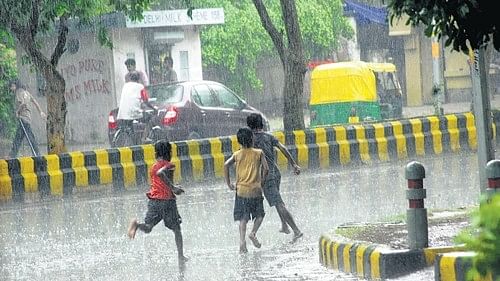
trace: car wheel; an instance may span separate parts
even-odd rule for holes
[[[188,136],[188,139],[199,139],[201,138],[200,134],[194,131],[192,132],[190,132]]]

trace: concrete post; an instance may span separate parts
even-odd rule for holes
[[[497,193],[499,193],[500,195],[500,160],[495,159],[488,162],[486,166],[486,173],[488,180],[488,186],[486,189],[486,193],[487,197],[491,198],[493,196]]]
[[[428,228],[427,211],[424,206],[424,198],[426,198],[426,191],[423,187],[423,180],[425,177],[425,169],[422,164],[416,161],[409,162],[405,169],[405,177],[408,183],[408,189],[406,192],[406,196],[409,201],[409,207],[407,211],[408,244],[410,249],[420,249],[428,247]]]
[[[481,48],[471,53],[474,60],[473,67],[471,68],[472,74],[472,82],[473,102],[475,119],[475,123],[477,135],[477,143],[478,151],[477,151],[479,167],[480,193],[484,195],[487,184],[486,166],[489,161],[495,158],[492,140],[492,130],[490,105],[487,81],[487,70],[484,55],[484,49]]]

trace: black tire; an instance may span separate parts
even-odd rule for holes
[[[190,132],[188,136],[188,140],[195,139],[199,139],[201,138],[200,134],[194,131],[193,131],[191,132]]]
[[[118,129],[115,134],[113,138],[112,147],[126,147],[131,146],[133,145],[133,141],[129,133],[129,132],[126,131],[128,130]]]

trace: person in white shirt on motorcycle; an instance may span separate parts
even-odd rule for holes
[[[157,108],[150,103],[148,94],[143,84],[140,83],[140,75],[138,71],[133,71],[129,73],[130,81],[125,83],[122,89],[117,118],[119,128],[123,128],[127,127],[132,128],[133,120],[141,120],[144,116],[142,106],[143,104],[147,106],[157,112]],[[147,136],[149,129],[147,125],[146,127],[145,136]]]

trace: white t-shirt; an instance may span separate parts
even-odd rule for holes
[[[119,107],[117,118],[119,120],[131,120],[138,119],[143,117],[141,106],[142,102],[148,100],[148,96],[143,85],[139,83],[133,82],[126,82],[122,89]]]

